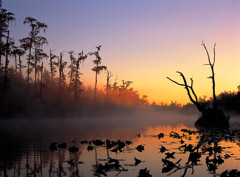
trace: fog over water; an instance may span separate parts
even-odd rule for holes
[[[137,134],[145,130],[149,127],[155,127],[159,125],[167,125],[176,126],[180,124],[183,124],[187,126],[192,127],[194,122],[197,118],[197,115],[189,114],[184,114],[176,112],[158,111],[137,111],[128,115],[124,115],[104,117],[88,117],[78,118],[70,119],[72,118],[58,119],[45,119],[29,120],[25,119],[17,120],[1,120],[0,127],[1,131],[7,132],[14,136],[28,140],[54,139],[66,137],[67,139],[72,138],[118,138],[122,138],[132,136]]]

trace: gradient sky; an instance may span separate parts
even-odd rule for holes
[[[68,57],[67,51],[73,50],[77,53],[83,49],[87,52],[95,51],[95,46],[100,44],[103,45],[101,52],[102,59],[102,64],[107,66],[110,71],[115,75],[111,82],[114,82],[116,75],[120,83],[122,79],[134,81],[133,86],[141,95],[145,94],[149,96],[149,101],[166,102],[176,101],[180,103],[185,103],[189,102],[186,92],[183,88],[172,83],[165,78],[168,76],[178,81],[182,80],[175,71],[182,71],[187,78],[193,77],[196,92],[198,96],[211,96],[211,80],[207,79],[210,74],[210,70],[208,66],[203,66],[207,61],[206,53],[201,45],[202,39],[205,42],[211,55],[214,44],[216,41],[216,63],[215,67],[216,77],[216,92],[219,93],[225,90],[230,91],[236,90],[240,82],[240,0],[200,0],[196,1],[190,0],[75,0],[3,0],[3,7],[9,11],[15,13],[17,21],[11,28],[12,35],[16,40],[25,37],[29,31],[29,26],[21,24],[26,16],[31,16],[48,25],[48,29],[44,35],[48,38],[49,44],[45,47],[47,51],[54,48],[57,55],[60,51],[65,51],[64,56],[67,61]],[[94,73],[90,70],[93,66],[92,62],[93,58],[89,56],[89,59],[85,62],[82,70],[83,76],[82,76],[85,86],[94,84]],[[106,76],[104,72],[100,76],[100,85],[105,84]]]

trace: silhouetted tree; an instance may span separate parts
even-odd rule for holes
[[[14,53],[17,57],[18,55],[18,63],[19,73],[21,77],[22,75],[22,68],[26,67],[22,65],[22,61],[21,58],[25,53],[25,51],[19,47],[16,47],[15,51],[14,49]]]
[[[108,70],[107,71],[107,78],[106,91],[106,103],[108,103],[108,99],[109,89],[111,86],[109,82],[111,77],[113,76],[111,72]]]
[[[39,73],[41,66],[39,65],[43,58],[47,58],[49,56],[41,49],[35,49],[34,56],[34,62],[32,64],[35,71],[34,74],[34,83],[36,87],[37,79],[37,74]]]
[[[83,53],[83,51],[80,53],[79,54],[78,58],[75,62],[75,70],[74,74],[75,72],[74,83],[74,94],[75,102],[78,98],[78,93],[84,91],[81,89],[82,83],[80,80],[80,75],[83,73],[80,73],[80,65],[87,57],[87,55]]]
[[[127,97],[130,98],[127,96],[126,96],[128,91],[130,90],[128,90],[129,86],[134,82],[130,81],[126,81],[122,80],[122,85],[120,85],[119,90],[119,95],[121,99],[121,104],[124,104],[124,102],[127,103]]]
[[[18,69],[17,58],[17,54],[18,56],[17,51],[17,47],[15,46],[13,46],[13,51],[12,49],[11,54],[14,58],[15,66],[16,73]]]
[[[32,71],[30,67],[32,59],[33,60],[34,60],[34,56],[32,56],[32,50],[34,46],[36,48],[34,49],[39,49],[39,47],[46,43],[48,43],[47,42],[46,38],[39,36],[38,36],[41,30],[45,31],[47,27],[48,26],[44,23],[38,21],[34,18],[30,17],[26,17],[23,23],[25,24],[29,24],[31,29],[29,33],[29,36],[19,40],[21,44],[21,47],[26,49],[29,50],[27,65],[27,94],[29,90],[30,75]]]
[[[74,50],[73,52],[72,50],[68,52],[70,56],[70,64],[68,68],[70,69],[68,73],[69,77],[69,81],[68,94],[69,95],[72,90],[72,88],[71,88],[74,83],[73,82],[73,76],[76,69],[75,62],[76,64],[76,58],[74,56]]]
[[[8,79],[7,75],[8,71],[8,66],[9,62],[8,58],[9,54],[10,41],[9,36],[9,29],[7,32],[7,39],[5,47],[5,60],[4,75],[4,90],[6,90],[7,86]]]
[[[101,58],[99,54],[100,48],[101,50],[101,45],[96,47],[97,49],[97,51],[92,53],[90,53],[90,55],[94,55],[96,58],[97,59],[93,60],[93,62],[95,65],[95,67],[91,69],[96,73],[95,76],[95,82],[94,97],[94,105],[96,102],[96,97],[97,81],[97,76],[102,70],[106,70],[107,68],[106,66],[102,66],[100,65],[101,63]]]
[[[179,73],[183,80],[183,84],[175,81],[168,77],[166,78],[168,79],[174,83],[178,85],[183,86],[187,91],[188,96],[190,100],[197,108],[202,114],[202,116],[197,120],[196,125],[205,126],[216,126],[225,127],[229,125],[228,119],[223,113],[217,106],[217,101],[215,93],[215,75],[214,71],[215,59],[215,49],[216,43],[214,46],[214,53],[213,62],[211,62],[209,54],[207,49],[204,43],[202,41],[202,44],[207,54],[208,60],[208,64],[205,64],[210,66],[212,74],[209,78],[212,79],[213,100],[213,108],[209,108],[205,103],[199,101],[197,96],[193,88],[193,80],[191,77],[191,84],[189,85],[185,77],[182,72],[177,71],[177,73]]]
[[[8,11],[6,9],[2,9],[2,7],[0,9],[0,70],[2,67],[2,56],[6,54],[9,46],[8,41],[9,43],[9,26],[10,22],[14,21],[15,19],[14,14],[10,12],[6,12]],[[7,42],[5,43],[3,39],[5,38]],[[0,5],[2,6],[2,4]],[[7,55],[6,57],[8,57]],[[7,58],[6,60],[8,60]]]
[[[117,78],[116,78],[114,83],[112,87],[115,97],[114,100],[115,104],[117,104],[117,99],[119,86],[117,84]]]
[[[10,22],[14,21],[15,19],[14,14],[10,12],[7,12],[7,10],[1,8],[0,15],[0,72],[2,72],[2,55],[5,55],[5,59],[4,74],[4,88],[5,92],[7,88],[8,77],[7,75],[8,71],[8,67],[9,61],[8,57],[10,53],[10,52],[9,48],[11,44],[10,45],[11,40],[9,35],[10,31],[9,30],[9,26]],[[4,38],[6,39],[4,43]]]
[[[38,65],[42,60],[43,58],[47,58],[48,56],[41,48],[41,47],[43,44],[47,44],[47,39],[43,37],[39,36],[38,37],[37,35],[36,40],[34,44],[35,48],[34,53],[33,62],[34,72],[35,70],[34,77],[35,75],[34,79],[35,87],[36,85],[36,80],[38,79],[36,79],[38,71],[39,71],[39,65]]]
[[[50,61],[49,65],[50,67],[50,71],[51,81],[53,81],[57,71],[56,70],[56,62],[53,60],[58,57],[57,56],[53,54],[51,50],[50,51],[50,56],[49,57]]]
[[[217,109],[217,100],[215,90],[215,75],[214,71],[215,59],[215,50],[216,44],[214,44],[214,48],[213,50],[214,54],[213,57],[213,61],[211,61],[209,53],[206,46],[204,42],[202,42],[202,44],[207,54],[208,60],[208,64],[204,64],[207,65],[209,65],[211,69],[211,73],[212,75],[208,77],[208,78],[212,80],[212,84],[213,98],[213,109]]]
[[[39,96],[41,100],[42,98],[44,85],[43,82],[43,71],[44,67],[43,66],[43,61],[40,68],[41,77],[40,78],[40,93]]]
[[[59,82],[58,80],[59,88],[59,99],[61,99],[62,93],[62,87],[65,82],[66,77],[65,79],[65,77],[64,70],[67,64],[67,62],[63,61],[63,55],[61,52],[60,55],[58,58],[58,62],[56,63],[56,67],[57,65],[59,72],[58,70],[59,74]]]

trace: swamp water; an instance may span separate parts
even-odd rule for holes
[[[240,119],[231,119],[231,130],[210,130],[212,129],[198,131],[193,125],[197,116],[178,113],[162,113],[156,112],[150,113],[144,112],[137,114],[128,116],[116,117],[98,117],[75,119],[25,120],[4,120],[0,121],[0,136],[1,140],[0,153],[0,176],[43,177],[47,176],[51,177],[66,176],[86,177],[95,176],[122,176],[126,177],[149,176],[194,176],[198,177],[207,176],[220,176],[233,174],[237,175],[237,171],[230,171],[234,169],[240,170],[240,134],[239,125]]]

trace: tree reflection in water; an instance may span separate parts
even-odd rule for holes
[[[82,140],[70,140],[67,142],[54,142],[45,147],[40,142],[28,143],[16,141],[10,141],[3,139],[3,145],[1,146],[0,167],[1,171],[0,176],[14,176],[18,177],[23,176],[34,176],[38,177],[47,176],[51,177],[58,176],[69,176],[73,177],[94,176],[145,176],[149,177],[157,173],[160,175],[171,176],[188,176],[193,174],[196,176],[209,175],[225,177],[230,176],[239,176],[239,171],[240,165],[238,159],[240,158],[238,153],[239,147],[240,129],[229,130],[219,129],[211,129],[199,130],[183,127],[179,129],[173,129],[168,132],[149,132],[141,133],[141,136],[137,136],[133,137],[129,140],[114,140],[104,139]],[[230,160],[235,162],[234,168],[230,169],[223,165]],[[148,153],[152,154],[156,159],[152,163]],[[156,144],[159,146],[157,149]]]

